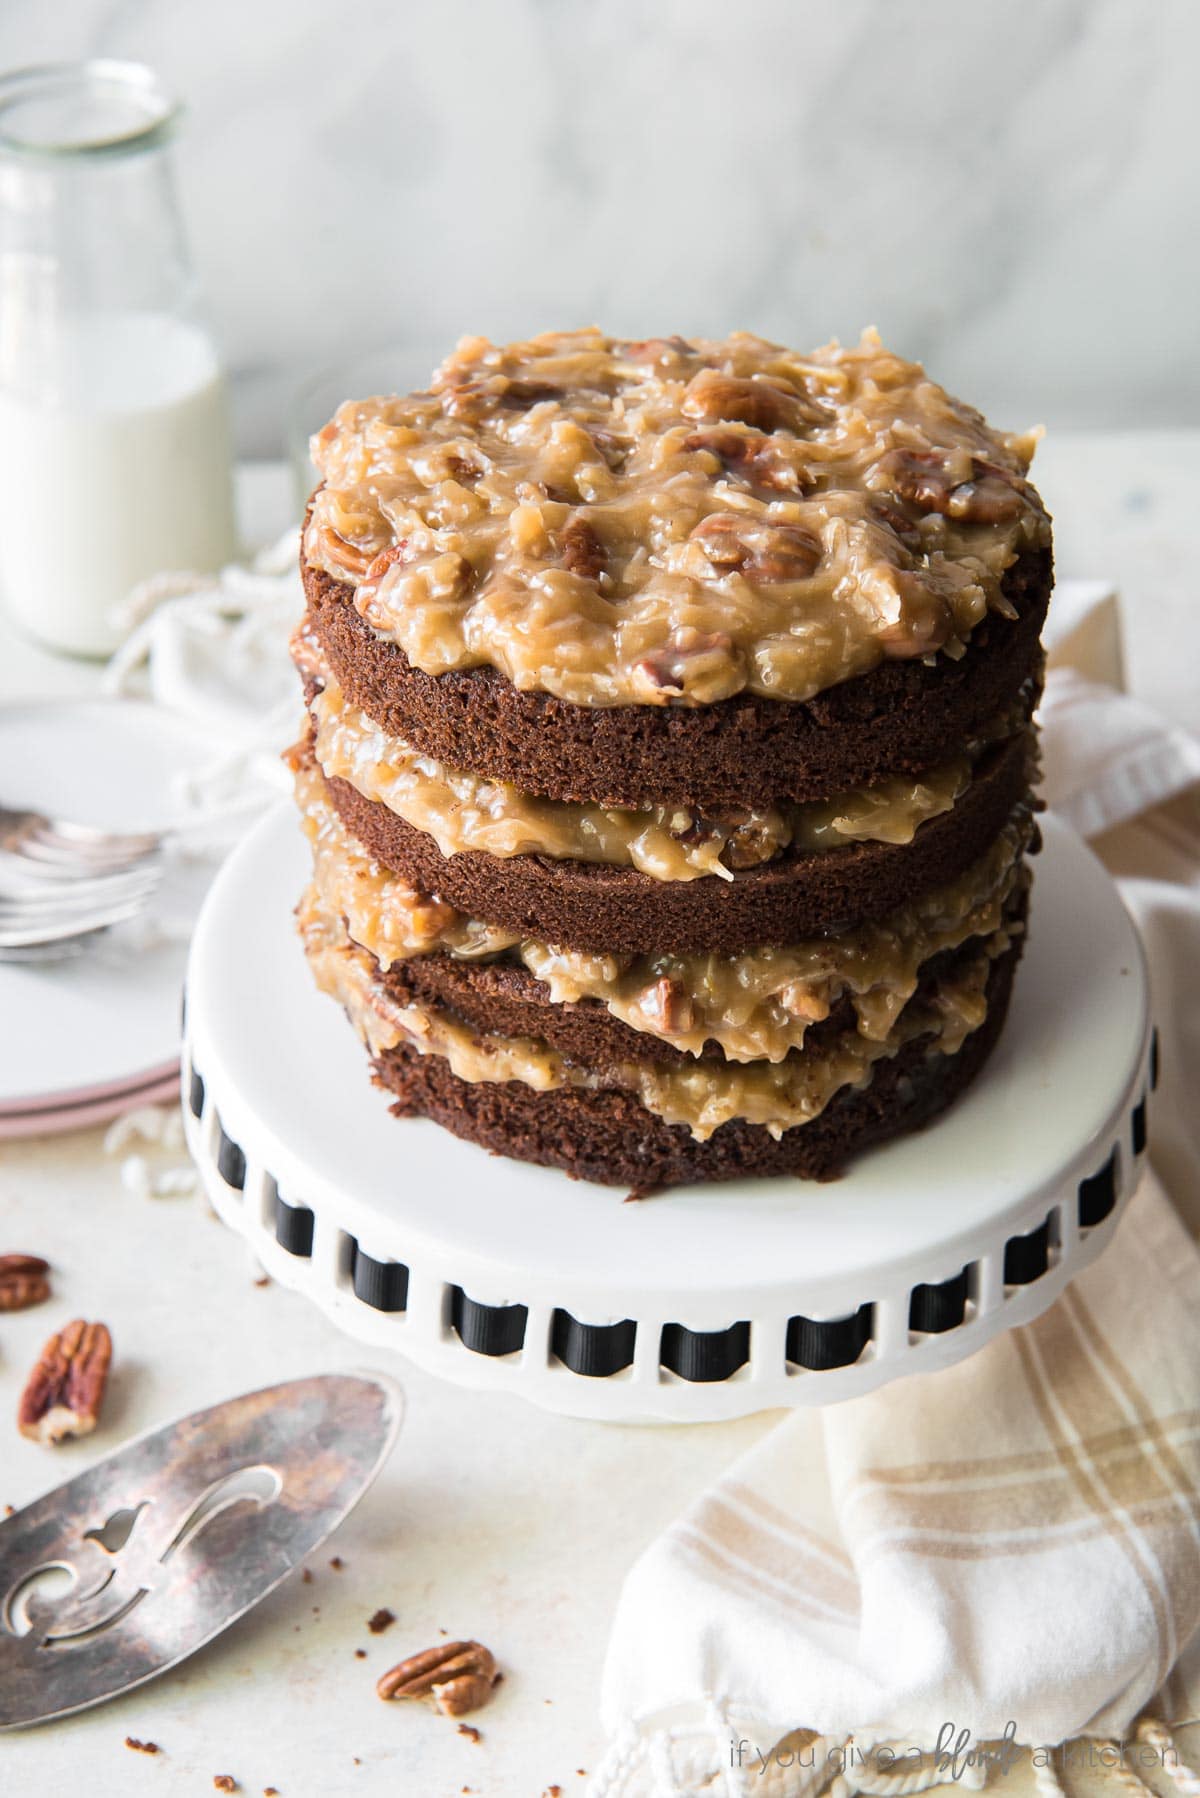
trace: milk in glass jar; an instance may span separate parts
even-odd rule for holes
[[[221,365],[206,325],[175,195],[169,148],[179,113],[150,70],[132,63],[97,61],[32,68],[0,76],[0,596],[20,627],[53,648],[83,655],[105,656],[120,640],[115,612],[134,584],[161,570],[215,570],[235,549],[229,425]]]

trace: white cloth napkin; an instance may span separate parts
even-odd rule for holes
[[[278,758],[296,733],[302,708],[295,673],[288,654],[288,638],[304,612],[304,600],[298,566],[299,532],[293,528],[243,566],[232,563],[215,574],[163,573],[134,588],[117,621],[130,633],[105,670],[102,689],[113,696],[136,694],[203,727],[212,740],[212,758],[194,777],[184,798],[191,835],[208,823],[219,836],[222,826],[243,827],[289,784]]]
[[[825,1410],[789,1415],[654,1543],[628,1575],[609,1643],[602,1705],[612,1747],[589,1787],[593,1798],[698,1798],[815,1793],[836,1780],[842,1793],[915,1791],[947,1779],[982,1786],[1003,1747],[947,1765],[955,1742],[1011,1741],[1037,1748],[1079,1737],[1123,1738],[1151,1702],[1168,1721],[1200,1711],[1200,1256],[1181,1217],[1186,1201],[1200,1211],[1200,1133],[1184,1090],[1186,1070],[1200,1065],[1200,805],[1185,790],[1200,777],[1200,744],[1123,694],[1113,596],[1068,585],[1060,600],[1043,714],[1048,799],[1122,871],[1139,870],[1122,889],[1147,938],[1165,1075],[1152,1112],[1152,1157],[1182,1208],[1173,1208],[1156,1173],[1145,1178],[1110,1250],[1038,1321],[995,1340],[967,1362]]]

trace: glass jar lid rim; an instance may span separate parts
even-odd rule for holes
[[[0,72],[0,154],[60,161],[134,154],[163,143],[173,132],[183,109],[149,66],[135,61],[103,58],[31,65]],[[9,116],[19,106],[41,100],[69,101],[73,87],[81,100],[87,93],[125,102],[126,114],[107,128],[78,129],[73,133],[26,133],[12,128]]]

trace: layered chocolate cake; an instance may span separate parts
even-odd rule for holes
[[[925,1123],[955,1099],[981,1067],[1001,1030],[1026,925],[1043,619],[1052,581],[1049,519],[1027,477],[1034,438],[1003,435],[870,335],[803,356],[756,338],[623,341],[586,330],[504,347],[464,340],[422,393],[345,404],[313,443],[320,474],[301,547],[308,613],[293,642],[310,718],[292,758],[314,872],[297,914],[313,976],[348,1012],[397,1115],[430,1117],[471,1142],[593,1180],[640,1188],[751,1175],[835,1176],[862,1149]]]

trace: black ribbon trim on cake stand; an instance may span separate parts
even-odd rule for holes
[[[405,1312],[407,1305],[409,1278],[409,1269],[405,1264],[394,1261],[380,1261],[366,1254],[355,1241],[352,1248],[352,1286],[356,1297],[371,1308],[390,1313]]]
[[[229,1187],[240,1192],[244,1190],[246,1170],[246,1159],[241,1147],[227,1134],[218,1117],[217,1123],[218,1137],[217,1166],[222,1178]]]
[[[1040,1226],[1028,1234],[1011,1237],[1005,1247],[1003,1276],[1005,1285],[1019,1285],[1030,1284],[1045,1274],[1049,1267],[1051,1218],[1049,1214]]]
[[[873,1335],[874,1305],[866,1302],[853,1314],[837,1319],[816,1320],[800,1315],[789,1318],[786,1336],[786,1358],[788,1362],[811,1371],[825,1371],[854,1364]]]
[[[495,1306],[483,1304],[468,1297],[459,1285],[451,1288],[450,1323],[465,1346],[473,1352],[493,1357],[503,1357],[522,1349],[529,1309],[523,1304]]]
[[[660,1364],[686,1381],[700,1383],[718,1382],[729,1378],[748,1362],[750,1353],[750,1323],[743,1321],[714,1332],[696,1332],[674,1322],[663,1325],[660,1344]]]
[[[275,1185],[273,1208],[276,1240],[286,1252],[298,1258],[311,1258],[313,1247],[315,1219],[313,1211],[308,1207],[292,1205],[285,1201]]]
[[[943,1333],[961,1324],[965,1316],[968,1297],[968,1270],[964,1267],[960,1273],[940,1283],[921,1283],[913,1288],[910,1295],[909,1328],[914,1332],[932,1334]]]
[[[1117,1151],[1114,1149],[1105,1165],[1095,1174],[1085,1178],[1080,1182],[1078,1190],[1078,1220],[1081,1227],[1085,1228],[1097,1225],[1110,1215],[1115,1205],[1117,1197]]]
[[[1133,1153],[1135,1158],[1143,1154],[1147,1146],[1148,1137],[1146,1096],[1144,1095],[1134,1109],[1131,1118],[1131,1140]]]
[[[633,1364],[637,1326],[635,1320],[627,1319],[601,1325],[585,1324],[563,1309],[558,1307],[553,1314],[551,1337],[552,1352],[573,1373],[586,1377],[608,1377],[624,1370]]]

